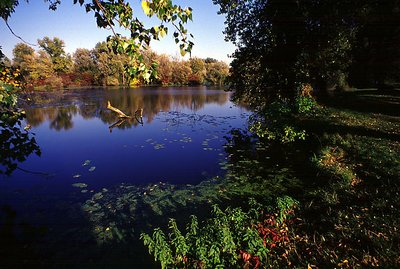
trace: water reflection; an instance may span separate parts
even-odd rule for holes
[[[41,152],[39,146],[38,146],[34,137],[28,130],[30,128],[22,128],[23,114],[12,111],[2,111],[0,114],[1,119],[0,124],[0,174],[11,175],[14,170],[18,168],[18,164],[24,161],[33,153],[40,156]]]
[[[114,128],[124,129],[138,126],[144,122],[140,119],[135,121],[134,113],[143,108],[143,117],[146,123],[151,123],[158,113],[175,110],[186,109],[193,111],[197,111],[203,108],[207,104],[216,104],[221,105],[226,104],[229,100],[229,94],[221,90],[208,90],[205,88],[196,88],[180,89],[168,88],[159,89],[155,88],[153,89],[136,89],[114,90],[93,89],[79,90],[79,94],[75,91],[66,91],[62,93],[47,94],[44,96],[41,94],[32,96],[33,103],[35,103],[35,107],[26,107],[27,116],[25,121],[32,126],[36,127],[48,120],[50,123],[50,128],[58,131],[71,129],[74,125],[73,120],[74,116],[78,114],[85,119],[100,118],[102,122],[110,126],[110,131]],[[107,101],[110,101],[113,105],[127,114],[132,116],[134,120],[119,121],[115,113],[106,109]]]

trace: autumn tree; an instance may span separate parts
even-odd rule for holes
[[[189,79],[190,84],[199,84],[199,85],[203,84],[206,76],[207,71],[206,69],[206,65],[204,60],[196,57],[189,59],[190,69],[191,67],[191,75]]]
[[[157,74],[158,78],[157,80],[160,84],[165,85],[167,85],[172,84],[172,80],[173,64],[169,56],[164,54],[160,54],[162,55],[158,55],[156,60],[157,64]]]
[[[64,41],[56,37],[55,36],[52,40],[48,37],[44,37],[43,39],[38,39],[38,43],[41,48],[49,55],[52,61],[54,70],[57,74],[65,73],[71,68],[72,64],[72,60],[66,53],[64,49],[65,45]]]
[[[17,44],[16,44],[13,50],[13,65],[20,68],[21,74],[24,81],[26,84],[29,80],[29,70],[28,66],[34,61],[35,56],[35,52],[33,48],[28,45],[24,43],[19,43]]]
[[[29,72],[29,76],[31,83],[37,86],[45,86],[53,88],[58,88],[62,86],[62,82],[60,76],[59,78],[55,72],[54,65],[50,56],[44,51],[40,50],[27,64]]]
[[[28,45],[24,43],[20,43],[16,44],[13,50],[13,64],[17,66],[19,66],[23,65],[26,60],[27,57],[32,57],[34,53],[34,49]]]
[[[174,60],[173,64],[172,65],[172,69],[171,82],[175,85],[188,85],[191,72],[190,64],[186,61]]]
[[[206,74],[205,79],[208,84],[215,85],[224,85],[227,77],[228,77],[229,73],[229,66],[224,62],[213,59],[208,58],[208,61],[206,58],[205,63]]]
[[[78,48],[73,54],[73,58],[74,70],[76,72],[88,72],[93,73],[96,68],[96,64],[95,63],[93,54],[90,50],[82,48]]]

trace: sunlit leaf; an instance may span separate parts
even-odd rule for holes
[[[150,5],[148,1],[143,0],[141,4],[143,10],[146,15],[150,16]]]

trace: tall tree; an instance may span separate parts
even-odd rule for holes
[[[393,81],[400,82],[400,50],[399,46],[400,42],[400,1],[374,1],[370,0],[368,5],[360,17],[361,26],[357,34],[357,42],[354,48],[354,63],[351,68],[350,77],[350,82],[358,86],[370,86],[385,87],[388,82]]]
[[[349,78],[351,69],[357,59],[362,59],[358,54],[362,45],[367,45],[369,54],[362,55],[373,55],[378,61],[370,61],[388,67],[399,62],[397,56],[390,59],[386,56],[390,51],[392,55],[398,55],[400,48],[394,45],[398,39],[400,26],[398,22],[399,8],[399,1],[393,0],[384,1],[372,0],[363,1],[331,0],[326,1],[312,0],[250,0],[236,1],[214,0],[220,7],[220,13],[226,15],[226,39],[236,44],[238,48],[234,54],[232,69],[231,84],[236,90],[235,97],[247,100],[251,105],[264,107],[275,96],[283,96],[293,99],[298,89],[304,83],[311,84],[316,91],[324,94],[328,88],[344,87]],[[378,68],[378,72],[387,74],[388,68]],[[370,38],[366,33],[373,34]]]
[[[189,60],[190,65],[192,73],[190,80],[190,83],[193,84],[203,84],[207,73],[205,61],[202,59],[194,57]]]
[[[34,53],[34,49],[28,45],[24,43],[19,43],[17,44],[16,44],[13,50],[13,64],[17,66],[21,66],[26,60],[27,57],[32,57]]]
[[[226,79],[229,74],[229,67],[225,62],[219,61],[214,61],[205,64],[206,72],[205,80],[206,80],[208,84],[215,85],[220,85],[218,86],[224,85]]]
[[[67,72],[71,65],[71,61],[69,57],[67,57],[67,55],[64,49],[65,45],[64,41],[56,37],[55,36],[52,40],[47,36],[42,39],[38,39],[38,43],[41,48],[46,52],[47,52],[51,59],[53,64],[54,70],[57,73],[63,73]]]
[[[87,72],[94,73],[96,66],[93,53],[89,50],[88,49],[78,48],[74,53],[73,55],[74,69],[76,72]]]

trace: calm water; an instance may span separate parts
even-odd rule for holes
[[[91,89],[66,91],[62,94],[31,96],[35,104],[26,108],[26,123],[32,126],[32,131],[41,150],[41,156],[32,155],[25,161],[18,165],[25,171],[17,170],[10,177],[3,177],[0,184],[2,188],[28,189],[33,188],[54,192],[64,192],[73,191],[73,183],[84,183],[88,185],[88,190],[106,188],[122,183],[144,184],[158,182],[166,182],[174,184],[195,184],[209,177],[221,174],[219,164],[225,157],[223,146],[226,136],[232,128],[244,127],[248,111],[230,102],[230,94],[221,90],[211,90],[204,88],[150,88],[146,89]],[[134,115],[139,108],[143,108],[143,124],[136,119],[119,122],[116,113],[106,109],[107,101],[129,115]]]
[[[28,223],[33,226],[43,225],[50,230],[59,230],[71,228],[70,220],[62,225],[55,220],[64,208],[69,208],[68,203],[82,203],[92,194],[105,188],[110,189],[123,183],[142,185],[159,182],[175,184],[196,184],[211,177],[223,174],[219,164],[226,158],[223,146],[231,129],[244,127],[249,113],[245,108],[239,107],[230,102],[230,94],[221,90],[213,90],[202,87],[190,88],[104,89],[84,89],[65,91],[61,93],[49,93],[30,96],[32,104],[26,108],[26,124],[30,125],[41,151],[41,157],[32,154],[23,162],[18,165],[21,169],[15,170],[10,177],[0,175],[0,206],[16,212],[18,221]],[[116,114],[106,109],[107,101],[129,115],[134,115],[138,109],[143,108],[143,119],[135,119],[119,122]]]

